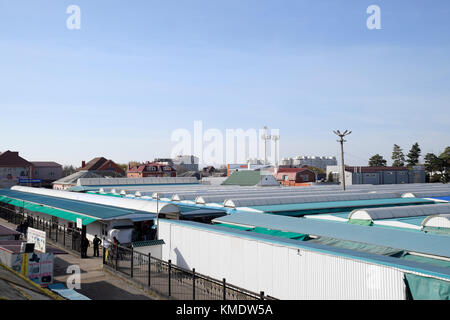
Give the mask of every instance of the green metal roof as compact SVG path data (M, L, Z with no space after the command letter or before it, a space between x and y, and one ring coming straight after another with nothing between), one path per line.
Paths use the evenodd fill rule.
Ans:
M23 200L19 200L3 196L0 196L0 202L6 203L17 207L21 207L27 210L34 212L38 212L57 217L71 221L76 222L78 218L82 220L82 225L87 225L99 219L94 218L86 216L78 213L72 212L67 211L45 206L32 203Z
M219 223L221 224L214 224L217 226L225 227L235 229L252 232L256 233L263 234L280 237L297 240L305 240L309 237L307 235L299 233L289 232L259 227L247 227L229 224Z
M222 183L222 185L229 185L250 186L254 186L260 183L261 179L261 176L260 171L246 170L245 171L241 171L235 172Z
M32 204L44 207L45 213L75 222L77 218L81 218L86 225L96 220L100 220L137 213L149 213L136 210L119 208L117 207L98 204L49 196L35 194L12 190L6 189L0 189L0 196L10 198L9 203L23 208L24 203ZM49 208L54 210L48 210ZM37 209L37 207L32 208Z

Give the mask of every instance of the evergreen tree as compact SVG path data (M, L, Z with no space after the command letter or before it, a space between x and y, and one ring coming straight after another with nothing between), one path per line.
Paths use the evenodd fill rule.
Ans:
M386 166L387 161L386 161L381 155L377 154L373 156L369 159L369 166L372 167L377 167Z
M391 164L395 167L403 167L405 163L405 157L402 150L399 145L394 144L392 156L393 164Z
M408 159L407 160L408 166L414 166L418 164L419 162L419 158L421 154L421 150L418 143L416 142L411 148L407 156Z
M441 182L446 183L450 182L450 146L446 147L445 151L439 156L440 162L440 166L439 170L443 173L442 174Z

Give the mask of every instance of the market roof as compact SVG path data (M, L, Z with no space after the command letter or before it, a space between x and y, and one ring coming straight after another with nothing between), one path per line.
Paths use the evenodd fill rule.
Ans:
M423 191L413 192L409 192L402 194L402 197L414 197L427 198L446 197L450 197L450 188L447 190L437 190Z
M450 213L450 204L431 204L429 205L403 206L399 207L378 208L362 209L353 210L350 214L348 219L378 220L387 219L408 217L423 216L428 216L438 214L445 214Z
M364 200L342 201L319 202L311 203L286 204L280 205L256 206L249 207L249 210L263 212L276 213L281 212L288 216L290 212L294 215L299 215L308 213L308 211L314 212L320 210L331 212L334 209L348 209L349 212L353 208L363 208L381 206L416 204L431 204L435 203L434 201L420 198L395 198L391 199L384 199Z
M440 236L398 229L380 228L374 228L337 222L312 219L298 218L248 212L237 212L230 215L214 219L213 222L235 224L245 226L262 227L311 235L330 237L340 239L385 246L444 257L450 257L450 248L447 236Z
M156 215L155 214L147 213L130 213L132 214L128 214L120 216L111 217L103 220L108 221L117 220L121 220L128 219L134 222L143 221L153 220L156 219Z
M220 226L204 224L190 221L168 220L171 224L177 224L210 231L214 231L222 233L227 233L236 236L244 237L256 240L266 241L286 246L295 247L300 249L317 251L326 253L374 263L378 263L383 265L392 266L415 272L423 272L423 273L450 279L450 269L445 267L421 263L384 255L377 254L345 248L337 247L309 241L301 241L274 236L265 234L261 234L233 228L224 228ZM376 229L374 228L366 228L369 229Z
M390 192L382 193L371 193L364 192L360 193L338 194L337 193L320 195L320 194L293 195L279 196L280 195L259 197L229 199L224 202L224 206L237 208L238 207L249 207L275 205L297 204L310 203L321 203L339 201L371 200L378 199L387 199L400 198L399 194Z
M0 196L3 196L0 201L9 203L17 206L21 206L31 211L41 212L50 215L76 222L77 217L83 219L83 224L88 224L96 220L108 219L114 217L123 216L135 213L140 213L149 214L140 211L109 206L68 199L54 197L11 190L2 189L0 192Z
M54 198L60 198L68 200L74 200L78 202L114 207L135 211L154 213L158 212L161 213L176 213L180 211L179 207L173 204L167 203L161 203L159 204L155 201L147 201L122 197L107 197L95 194L87 194L40 188L35 188L19 186L15 186L10 189L12 190L32 194L47 196Z

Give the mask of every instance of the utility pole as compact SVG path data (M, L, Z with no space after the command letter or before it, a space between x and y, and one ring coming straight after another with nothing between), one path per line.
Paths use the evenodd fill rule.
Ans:
M345 192L345 173L344 154L344 150L343 145L346 140L344 140L344 137L352 133L352 131L345 130L342 134L339 130L335 130L337 131L333 131L336 135L340 137L340 138L341 139L336 141L340 142L341 148L341 176L340 174L341 179L342 187Z
M156 213L157 215L157 223L156 236L156 240L159 240L159 194L157 191L157 211L156 209L157 213Z
M271 136L267 134L268 127L266 126L264 126L264 132L261 138L264 140L264 150L265 154L264 163L266 166L267 162L267 141L271 139Z

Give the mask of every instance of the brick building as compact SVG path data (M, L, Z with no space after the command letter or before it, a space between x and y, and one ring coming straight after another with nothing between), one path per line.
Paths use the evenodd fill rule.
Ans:
M156 177L176 177L177 175L176 169L172 166L168 164L156 162L147 162L140 165L129 168L127 172L127 178L135 178Z
M105 172L115 172L114 176L121 176L121 177L125 176L125 170L114 162L103 157L98 157L93 159L87 163L84 162L86 161L82 161L82 166L76 170L79 171L84 171Z
M307 168L278 168L278 170L274 171L274 175L278 182L283 185L290 186L294 186L298 184L302 184L314 182L316 181L316 174L311 170Z

